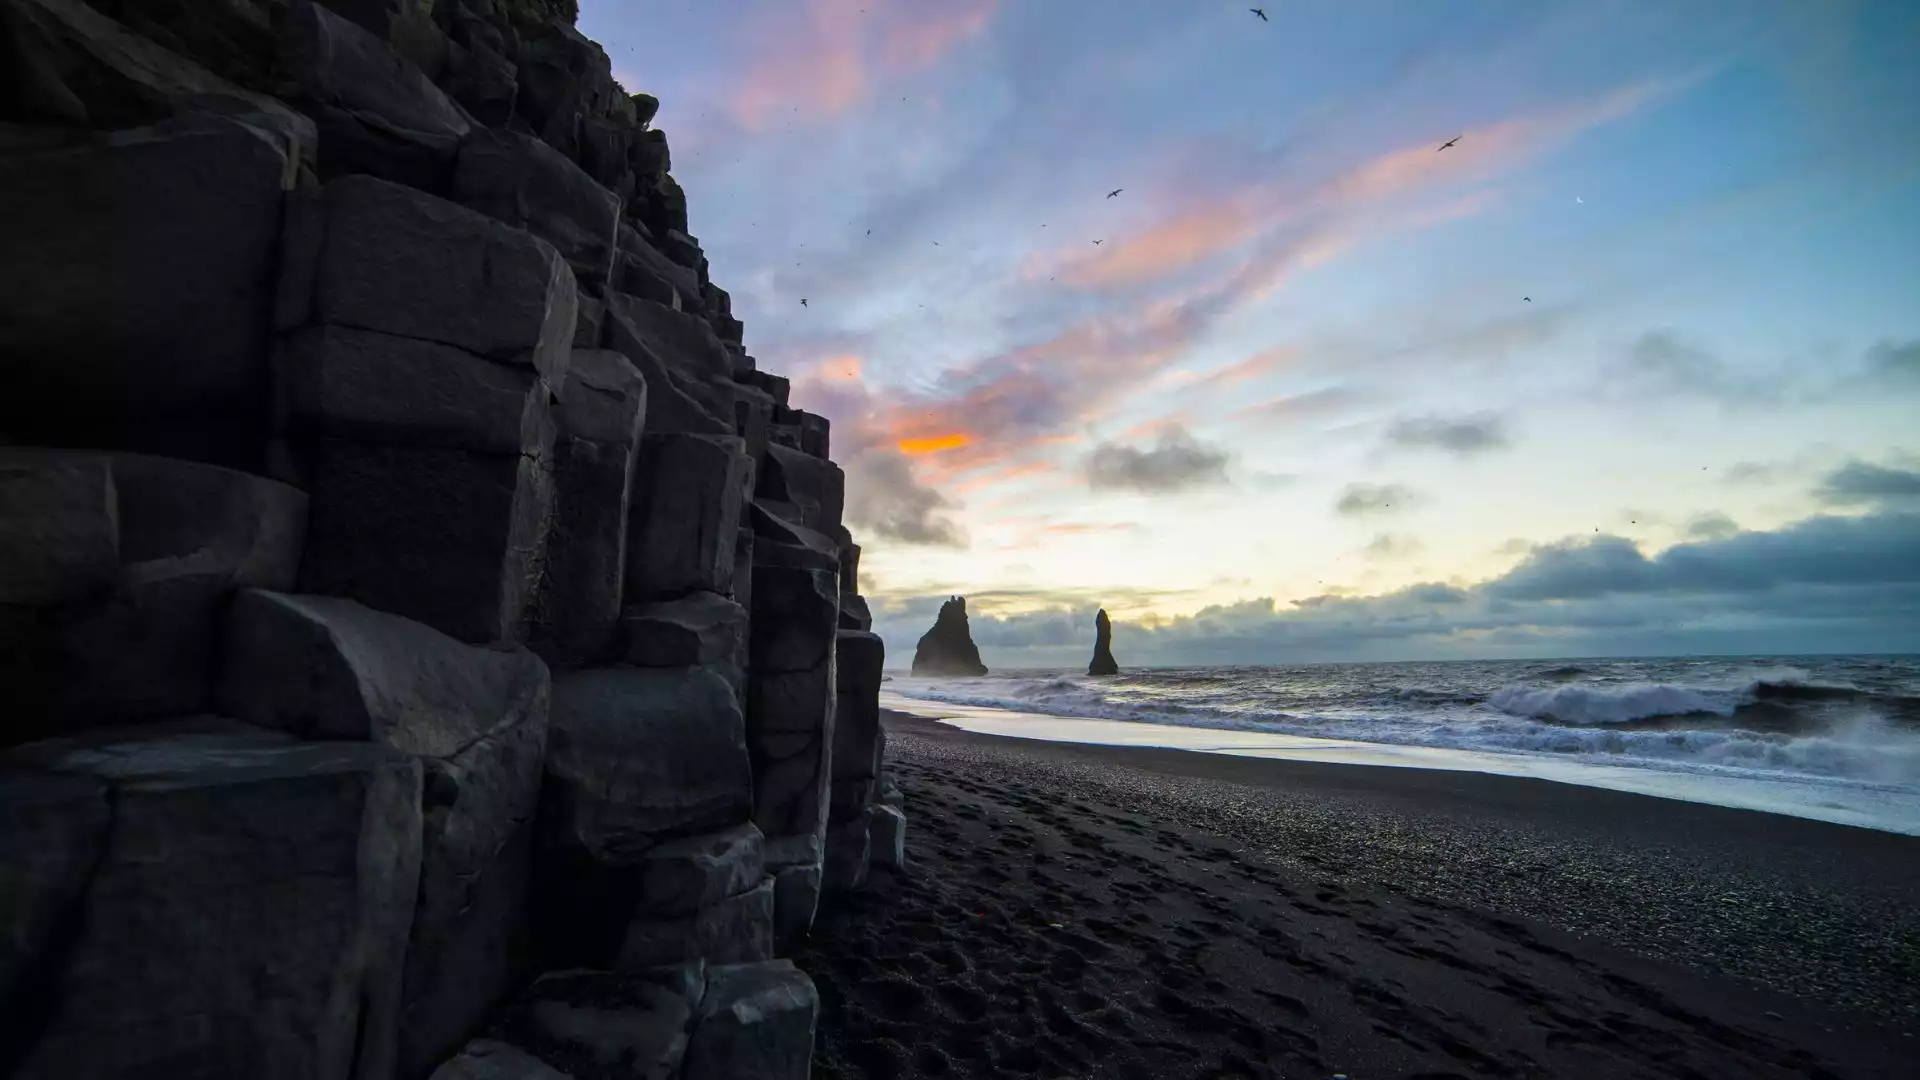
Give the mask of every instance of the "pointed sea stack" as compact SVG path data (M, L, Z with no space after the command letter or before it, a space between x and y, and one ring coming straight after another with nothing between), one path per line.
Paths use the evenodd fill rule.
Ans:
M988 672L971 637L964 597L953 597L944 603L934 625L919 641L912 668L913 675L958 676L982 676Z
M1096 639L1093 656L1088 671L1089 676L1106 676L1119 674L1119 669L1116 661L1111 652L1111 623L1106 612L1102 608L1096 616Z

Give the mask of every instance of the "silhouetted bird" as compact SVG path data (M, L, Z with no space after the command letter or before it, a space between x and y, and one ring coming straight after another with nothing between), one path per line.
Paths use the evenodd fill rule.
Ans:
M1440 145L1435 152L1442 151L1455 145L1460 141L1461 136L1457 136Z
M808 298L801 298L800 302L804 308L808 306Z
M1530 297L1523 297L1523 301L1528 302L1532 302Z
M1257 16L1264 22L1271 22L1264 10L1263 8L1249 8L1249 11Z
M1114 189L1105 197L1110 199L1115 197L1125 189Z
M1096 239L1097 240L1090 241L1095 245L1099 245L1104 241Z

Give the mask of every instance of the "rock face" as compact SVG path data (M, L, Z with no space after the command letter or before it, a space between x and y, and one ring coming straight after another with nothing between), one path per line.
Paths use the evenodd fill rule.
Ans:
M1111 650L1111 623L1106 612L1102 609L1097 614L1095 622L1096 630L1096 640L1088 672L1089 676L1110 676L1119 674L1119 668Z
M0 188L10 212L0 276L0 963L0 1075L28 1078L171 1076L394 1080L805 1077L818 1005L810 980L788 962L823 900L904 861L904 817L887 782L877 700L881 666L826 420L792 407L787 379L761 370L690 226L652 98L620 88L604 51L572 27L571 0L1 0Z
M964 597L954 597L943 603L934 625L919 641L911 670L916 675L955 676L982 676L988 672L971 637Z

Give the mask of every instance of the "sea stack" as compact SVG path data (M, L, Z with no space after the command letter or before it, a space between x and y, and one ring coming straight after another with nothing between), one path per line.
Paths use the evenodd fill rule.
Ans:
M1103 608L1096 616L1096 639L1093 656L1088 671L1089 676L1106 676L1119 674L1119 669L1111 650L1111 622Z
M983 676L989 670L981 661L977 647L971 638L964 597L954 597L944 602L934 625L919 641L912 667L913 675L954 676Z

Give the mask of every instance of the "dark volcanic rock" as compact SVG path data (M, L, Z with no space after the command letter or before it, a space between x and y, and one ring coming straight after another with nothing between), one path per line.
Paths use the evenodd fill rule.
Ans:
M571 372L557 407L554 450L555 506L535 611L533 637L537 648L555 662L591 662L603 658L615 647L626 572L631 492L647 395L647 385L621 354L602 350L575 350Z
M753 463L736 437L682 434L648 435L643 439L632 494L626 594L634 602L682 596L697 591L731 593L741 512L751 484Z
M438 193L445 190L457 151L474 126L464 111L386 41L312 0L290 0L281 21L280 74L289 84L285 94L314 119L319 131L319 171L324 178L364 173Z
M8 628L0 668L9 708L0 722L0 744L15 743L99 725L166 719L203 712L210 707L223 612L238 587L290 588L300 562L308 514L308 496L281 483L209 465L138 455L0 447L0 613Z
M285 188L291 185L297 152L236 119L198 114L149 128L119 131L75 145L0 155L0 202L7 206L6 253L0 260L0 428L18 442L151 452L248 467L262 459L271 286Z
M36 744L16 752L26 766L103 781L111 787L112 821L56 966L64 976L14 1076L27 1080L164 1075L386 1077L393 1070L400 1007L401 969L421 858L420 765L412 756L364 743L305 743L231 722L214 721Z
M698 1010L684 1065L684 1080L731 1080L736 1077L753 1077L757 1080L806 1080L811 1064L814 1027L820 1003L812 980L786 960L709 968L706 997Z
M551 244L568 261L581 288L598 295L607 289L614 266L619 199L575 164L546 143L532 137L508 132L480 131L460 147L451 193L454 200L502 221L527 229Z
M1119 668L1111 650L1111 624L1107 614L1102 608L1096 616L1096 639L1093 655L1088 672L1089 676L1110 676L1119 674Z
M934 626L919 640L911 672L916 675L978 676L987 674L988 669L980 660L978 649L971 638L964 597L954 597L943 603Z
M464 645L420 624L345 600L247 591L236 598L227 636L227 654L219 701L230 715L311 738L363 740L421 756L427 773L419 898L407 947L400 1044L401 1075L421 1075L459 1045L525 972L524 932L531 854L529 827L540 788L551 684L544 664L526 650L485 649Z

